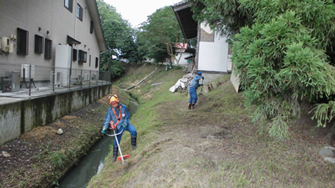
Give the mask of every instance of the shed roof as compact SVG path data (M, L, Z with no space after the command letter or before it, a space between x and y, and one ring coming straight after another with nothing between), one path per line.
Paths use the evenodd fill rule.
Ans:
M178 3L175 5L171 6L175 14L182 32L185 39L189 39L193 38L197 36L197 30L198 26L197 22L193 19L193 13L191 10L191 3L186 2L182 1L183 2Z

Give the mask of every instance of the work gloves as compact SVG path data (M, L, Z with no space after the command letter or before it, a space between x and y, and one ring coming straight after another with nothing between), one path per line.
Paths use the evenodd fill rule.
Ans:
M125 123L122 124L122 127L125 128L129 125L125 122ZM116 132L117 131L117 127L115 126L116 127L113 126L109 127L113 130L114 128ZM106 134L106 129L103 129L101 132L102 134Z
M201 78L204 80L204 77Z

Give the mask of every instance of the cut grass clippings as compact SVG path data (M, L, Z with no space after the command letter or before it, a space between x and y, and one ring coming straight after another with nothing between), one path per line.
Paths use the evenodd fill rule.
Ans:
M138 132L138 150L131 150L129 133L125 133L121 143L122 151L131 155L124 166L119 162L112 162L112 152L107 156L105 165L100 173L91 179L87 187L238 187L335 187L334 166L326 163L318 155L318 151L324 146L325 142L311 142L311 137L307 142L299 130L299 122L310 121L310 116L292 123L291 139L281 141L258 133L257 128L251 121L251 109L244 108L242 92L237 94L229 80L231 75L224 75L213 83L219 81L223 84L208 93L199 94L199 99L195 111L187 108L188 99L186 93L171 93L168 89L172 86L185 74L180 70L173 69L168 71L157 71L152 78L130 92L140 100L141 105L130 121L136 128ZM132 75L136 72L144 76L152 71L147 66L142 71L140 66L133 72L129 72L116 84L133 83L139 78L125 76ZM304 129L304 134L312 134L321 130L319 128ZM157 86L152 86L152 83L164 82ZM146 97L150 94L150 98Z

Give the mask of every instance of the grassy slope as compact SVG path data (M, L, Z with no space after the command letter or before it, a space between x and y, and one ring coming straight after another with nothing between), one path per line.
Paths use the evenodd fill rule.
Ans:
M130 141L128 132L123 138L121 146L124 154L130 154L131 158L127 160L127 164L123 165L119 162L112 163L112 153L108 156L103 170L90 181L88 187L209 187L334 187L334 179L333 166L326 163L318 156L318 152L325 142L318 142L314 137L308 139L302 134L313 135L320 130L313 128L303 129L295 124L291 129L292 135L290 140L278 141L266 136L259 136L254 125L250 120L250 112L244 108L242 101L242 93L236 94L229 80L229 74L219 79L223 84L214 90L204 95L200 94L196 110L188 110L186 106L188 99L185 93L172 93L167 90L185 73L180 70L163 71L163 67L159 67L157 72L145 82L131 91L133 95L137 96L141 102L140 108L132 118L131 123L138 129L138 149L132 152L130 148ZM117 84L125 87L136 83L155 69L153 65L145 65L131 70L125 77L121 78ZM152 83L164 82L158 86L151 86ZM307 116L305 121L310 121Z

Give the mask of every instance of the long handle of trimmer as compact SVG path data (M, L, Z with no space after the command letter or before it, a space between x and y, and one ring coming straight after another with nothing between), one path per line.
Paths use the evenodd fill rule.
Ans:
M120 152L121 160L122 158L122 162L124 165L124 161L122 153L121 148L118 141L115 131L115 129L113 129L115 137L115 139L117 143L118 148Z

